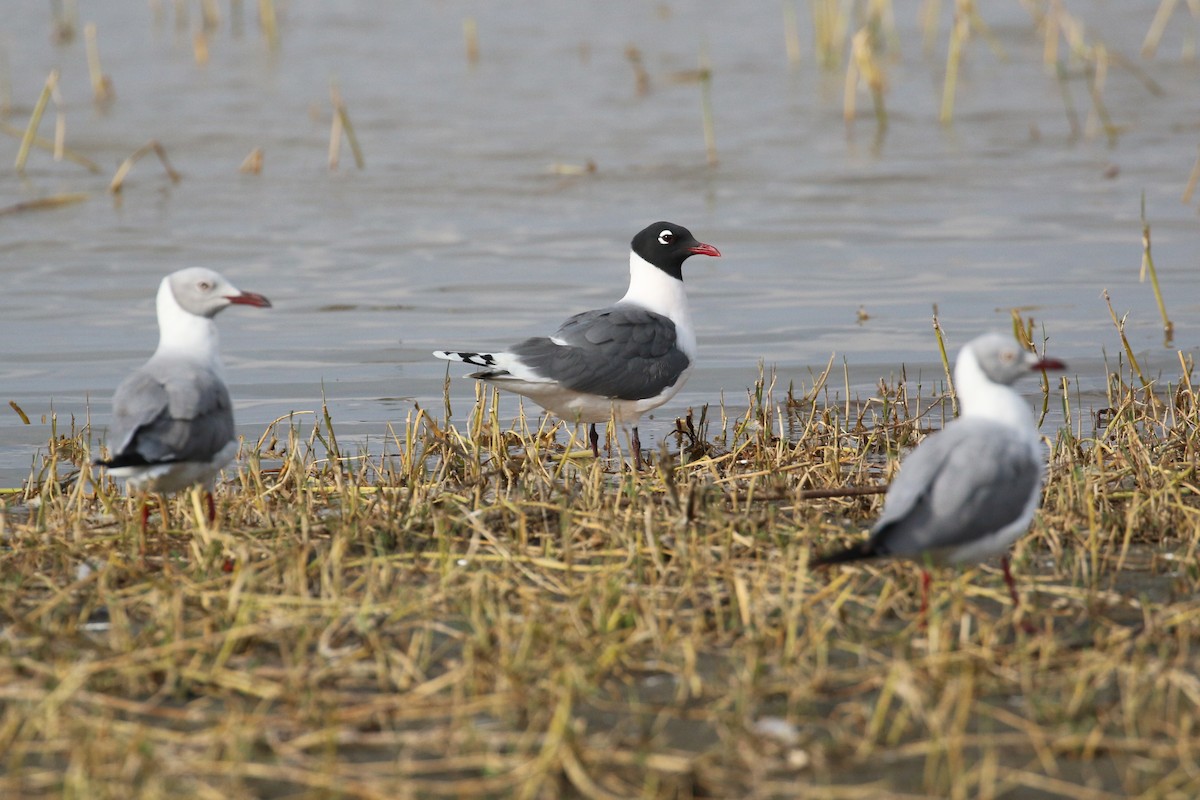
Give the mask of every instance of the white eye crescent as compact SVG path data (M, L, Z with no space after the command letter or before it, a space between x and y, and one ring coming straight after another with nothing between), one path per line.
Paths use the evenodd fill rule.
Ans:
M658 239L659 243L665 245L669 245L675 241L675 235L671 230L667 229L660 232Z

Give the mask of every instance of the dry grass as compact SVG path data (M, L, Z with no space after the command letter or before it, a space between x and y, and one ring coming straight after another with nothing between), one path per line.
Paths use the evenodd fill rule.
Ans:
M328 418L277 420L220 490L218 523L207 526L196 494L175 498L142 538L135 506L87 471L72 483L53 479L87 462L89 431L71 431L50 442L44 469L5 513L0 561L0 795L7 797L905 797L1193 797L1200 793L1197 659L1200 607L1197 597L1196 398L1186 372L1177 385L1144 385L1114 373L1099 436L1064 382L1048 399L1063 406L1067 424L1054 437L1045 507L1015 555L1033 634L1022 632L995 568L939 573L926 627L917 616L917 568L899 562L809 573L809 552L861 534L879 500L870 496L805 499L808 490L876 484L891 472L898 454L949 413L941 402L918 406L933 388L881 383L876 396L858 403L839 399L823 381L803 395L759 383L740 417L712 409L680 423L676 445L642 475L611 471L618 459L594 461L569 430L521 418L506 427L489 395L455 425L418 409L394 429L382 455L344 453Z

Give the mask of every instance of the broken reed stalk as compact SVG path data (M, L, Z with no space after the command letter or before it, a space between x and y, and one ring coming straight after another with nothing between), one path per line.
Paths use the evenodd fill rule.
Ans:
M631 44L626 46L625 51L625 55L634 72L635 82L635 90L637 95L643 96L649 93L650 87L650 77L648 72L644 66L642 56L639 48Z
M927 56L933 54L936 42L941 5L941 0L923 0L918 16L923 34L923 51Z
M330 138L328 149L328 155L327 159L328 169L333 171L338 168L340 157L341 138L343 134L344 125L340 116L335 109L332 115Z
M85 193L67 193L21 202L8 206L0 208L0 216L6 216L30 211L52 209L85 201L90 196Z
M836 487L824 489L812 489L800 490L793 495L798 499L828 499L886 494L888 488L887 484L878 486L866 486Z
M856 113L856 107L857 89L859 81L860 43L867 29L863 28L856 33L852 40L852 55L848 61L844 86L843 109L843 118L848 137L851 134Z
M1073 141L1079 139L1081 135L1081 126L1068 83L1066 68L1062 63L1057 63L1056 68L1056 75L1060 90L1060 95L1062 99L1070 130L1069 139Z
M58 81L59 73L57 69L52 69L48 76L36 103L25 131L18 150L14 166L17 173L23 176L28 155L46 106Z
M1143 251L1139 281L1144 282L1148 274L1163 323L1164 345L1169 347L1173 340L1173 323L1168 316L1151 253L1151 239L1150 226L1146 218L1145 209L1145 195L1143 191L1141 202L1141 214Z
M1103 289L1102 294L1105 301L1113 323L1119 335L1125 354L1129 361L1131 371L1137 377L1143 388L1148 388L1151 384L1146 378L1127 338L1124 327L1125 317L1118 318L1112 305L1108 289Z
M478 64L480 55L477 23L475 17L466 17L463 22L463 30L465 49L467 61L469 65L474 66Z
M1115 147L1118 142L1118 134L1117 127L1113 124L1103 100L1103 92L1106 80L1108 59L1107 50L1101 43L1092 47L1093 61L1090 84L1090 92L1093 103L1093 111L1089 116L1087 128L1089 137L1095 128L1093 114L1097 119L1107 138L1109 147Z
M943 331L938 316L938 309L935 303L933 310L932 323L947 383L948 390L951 398L954 415L958 415L958 404L953 382L952 371L945 344Z
M797 67L801 64L802 52L798 24L798 13L796 7L796 0L783 0L782 6L783 20L783 29L785 44L785 49L789 66L793 68Z
M939 118L940 122L943 126L950 126L953 117L958 73L964 46L970 35L970 17L965 8L963 0L956 0L954 18L950 33L946 67Z
M1027 322L1023 319L1019 308L1011 308L1010 312L1012 321L1013 334L1023 348L1032 353L1038 353L1033 341L1033 333L1034 321L1031 316ZM1039 428L1048 412L1050 387L1049 376L1045 371L1040 371L1039 378L1042 390L1042 405L1037 424ZM1043 340L1043 352L1045 348L1045 340Z
M360 146L349 118L347 110L336 81L331 81L330 88L331 103L334 111L331 126L329 153L329 170L336 170L339 164L340 144L342 133L344 132L358 169L364 169L364 160Z
M849 15L839 0L813 0L812 5L813 34L816 59L823 69L832 71L840 65L844 48L843 43L849 28Z
M196 64L200 66L205 66L209 60L208 33L206 28L202 27L194 32L192 39L193 57Z
M93 173L98 173L102 170L97 164L81 154L63 146L61 153L62 159L70 161L84 167ZM32 146L52 152L56 151L56 143L43 137L35 135L32 141ZM4 122L0 120L0 133L22 138L26 132L22 129Z
M22 408L15 402L17 401L10 400L9 405L17 414L25 425L30 425L31 423L29 418Z
M95 103L102 107L113 100L112 84L109 77L103 73L98 49L97 30L95 23L87 23L84 28L84 34L89 75Z
M246 174L252 174L256 175L261 174L263 163L263 151L261 147L255 147L242 162L239 168L239 172Z
M1164 96L1165 92L1159 83L1155 80L1138 65L1122 55L1118 52L1112 52L1108 54L1109 59L1119 66L1125 69L1137 79L1149 93L1156 97Z
M857 89L860 82L866 85L872 96L873 108L878 130L881 134L887 130L888 120L883 98L886 79L877 54L876 36L870 24L864 26L852 37L851 48L851 57L848 62L844 92L844 120L849 134L856 114L856 99Z
M1046 14L1040 17L1039 22L1043 30L1043 52L1042 56L1043 64L1046 68L1054 67L1058 62L1059 32L1059 10L1053 6Z
M978 31L988 45L996 58L1002 61L1007 60L1008 55L998 39L986 23L979 11L976 0L962 0L965 6L974 31Z
M220 12L217 0L200 0L202 22L203 28L207 31L214 31L219 27L220 21Z
M702 46L699 58L699 73L698 78L700 86L701 98L702 121L706 152L706 159L709 166L716 166L718 162L715 134L714 119L711 95L712 71L706 46Z
M258 4L260 27L267 42L269 49L274 50L278 45L278 26L274 0L259 0Z
M1168 22L1177 4L1177 0L1162 0L1158 8L1144 39L1141 51L1141 57L1149 59L1155 56L1157 49Z
M1190 203L1196 188L1198 182L1200 182L1200 152L1198 152L1197 158L1190 173L1185 189L1181 198L1181 202L1185 204Z
M1016 308L1011 308L1010 313L1012 324L1013 335L1025 349L1031 352L1035 350L1032 340L1032 329L1033 321L1031 317L1027 326L1021 315L1020 309Z
M55 42L63 44L73 41L76 32L78 19L78 10L75 0L57 0L51 3L52 9L53 32L52 37Z
M134 164L149 152L154 152L158 157L172 183L178 183L182 176L173 169L168 159L164 147L156 140L151 140L136 150L121 164L109 185L109 193L116 194L122 191L125 178L131 170Z
M50 95L56 109L55 120L55 132L52 155L55 161L62 161L65 148L65 113L61 93L57 83L52 87Z

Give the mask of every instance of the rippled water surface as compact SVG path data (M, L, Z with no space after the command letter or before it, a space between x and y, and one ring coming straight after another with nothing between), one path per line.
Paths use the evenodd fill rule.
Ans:
M327 3L299 0L281 5L279 48L265 44L248 2L240 26L227 15L207 36L207 63L194 57L200 14L177 21L172 3L82 3L80 22L96 22L101 59L117 97L105 110L93 105L82 36L56 43L48 3L11 3L0 21L0 91L11 93L7 124L23 129L48 73L58 68L67 146L98 163L98 175L35 150L22 177L13 170L19 140L0 137L0 207L62 193L86 192L82 204L0 215L0 400L15 402L32 420L0 407L0 486L19 485L49 435L48 414L90 420L102 437L113 388L155 348L153 296L161 275L187 265L209 266L275 302L271 310L234 308L220 316L224 355L242 433L254 439L277 416L327 405L343 439L377 440L417 402L440 409L446 365L429 357L433 348L501 345L553 329L567 314L613 301L625 291L628 238L660 217L685 224L725 257L689 260L685 272L699 333L701 360L687 388L643 426L643 440L658 441L675 415L706 402L740 403L763 361L785 381L808 382L833 356L849 365L851 391L865 398L883 375L941 375L929 318L936 303L952 347L985 328L1007 328L1012 306L1037 319L1085 393L1103 387L1105 353L1113 365L1120 345L1101 294L1107 288L1144 369L1170 380L1180 375L1178 350L1194 355L1200 318L1197 205L1180 203L1200 142L1200 68L1186 56L1197 29L1184 9L1176 13L1153 60L1138 54L1158 0L1072 3L1071 10L1112 54L1102 98L1116 128L1115 144L1089 127L1088 70L1063 58L1063 83L1041 61L1043 41L1018 2L984 4L1000 56L978 37L967 45L952 128L937 124L949 18L926 56L914 12L897 3L899 56L888 64L890 129L879 139L868 107L849 138L842 117L843 67L824 72L815 64L805 2L801 3L802 61L788 66L779 3ZM343 149L339 170L327 169L331 81L337 82L362 145L364 169ZM1142 193L1176 341L1167 349L1150 286L1139 282ZM702 48L710 60L718 165L706 164L699 86L678 74L696 68ZM182 179L173 185L152 156L137 163L119 199L106 192L116 165L150 138L161 142ZM455 413L464 414L474 394L463 368L450 367ZM478 24L480 56L473 66L465 56L462 27L469 16ZM651 89L640 95L625 52L640 49ZM257 146L265 153L261 175L241 174L238 165ZM53 104L40 131L53 136ZM1063 91L1079 119L1074 132ZM590 162L595 173L566 173Z

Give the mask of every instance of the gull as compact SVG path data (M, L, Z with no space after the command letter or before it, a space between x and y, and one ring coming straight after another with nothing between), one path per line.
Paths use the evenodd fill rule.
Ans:
M1040 500L1046 464L1044 448L1028 404L1011 386L1030 371L1064 370L1062 361L1040 357L1023 349L1012 337L990 332L971 340L959 353L954 370L955 388L961 409L960 416L929 437L902 461L899 472L886 493L883 512L865 541L845 549L818 557L809 563L818 566L889 556L920 559L938 563L978 562L1000 553L1004 576L1015 607L1019 602L1006 551L1028 529ZM922 610L926 604L929 575L922 571Z
M499 352L435 351L436 357L484 368L468 376L522 395L565 420L589 423L589 439L594 455L599 456L596 423L614 419L618 424L631 426L634 465L640 464L641 446L636 425L641 415L668 402L684 385L696 360L696 339L682 279L682 263L692 255L721 256L717 248L699 241L682 225L659 220L640 231L631 241L629 286L625 295L613 305L576 314L565 321L551 337L532 337Z
M187 268L168 275L160 283L156 303L160 340L152 357L118 386L113 399L113 418L109 430L110 458L96 461L115 477L125 479L127 489L171 493L200 483L206 490L210 522L216 516L211 489L217 473L234 458L238 447L230 398L218 350L218 333L213 317L231 304L270 308L270 302L262 295L239 290L220 274L205 268ZM143 503L142 520L144 529L149 510Z

